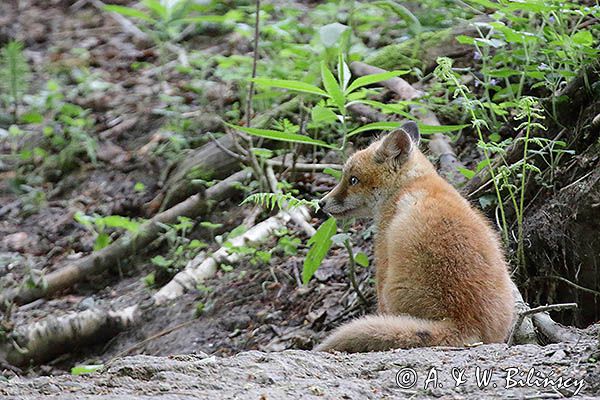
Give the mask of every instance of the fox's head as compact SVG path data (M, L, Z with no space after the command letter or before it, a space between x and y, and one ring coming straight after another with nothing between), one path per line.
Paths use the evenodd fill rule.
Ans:
M338 218L351 217L369 217L373 216L379 202L396 192L404 178L409 178L419 167L419 160L425 157L417 150L420 136L417 125L413 122L407 122L399 128L391 132L365 149L357 152L350 157L344 166L341 180L319 203L322 209L333 216Z

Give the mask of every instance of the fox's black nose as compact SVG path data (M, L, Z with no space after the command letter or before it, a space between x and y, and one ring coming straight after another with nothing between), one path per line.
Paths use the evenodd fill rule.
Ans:
M323 198L318 201L319 209L315 214L315 216L322 220L324 220L328 218L328 214L324 211L324 208L326 204L326 202Z

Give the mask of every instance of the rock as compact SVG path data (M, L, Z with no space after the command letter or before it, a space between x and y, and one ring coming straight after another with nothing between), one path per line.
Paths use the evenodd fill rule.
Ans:
M29 245L28 234L24 232L19 232L10 234L5 237L2 242L8 249L15 251L23 252Z

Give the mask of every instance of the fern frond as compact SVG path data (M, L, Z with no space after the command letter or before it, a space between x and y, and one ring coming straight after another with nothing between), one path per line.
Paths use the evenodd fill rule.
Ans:
M317 200L310 200L299 199L293 196L289 193L284 194L278 193L257 193L249 196L244 199L241 204L253 203L272 210L277 206L280 210L284 208L291 210L298 207L303 206L311 207L316 211L318 211L319 207Z

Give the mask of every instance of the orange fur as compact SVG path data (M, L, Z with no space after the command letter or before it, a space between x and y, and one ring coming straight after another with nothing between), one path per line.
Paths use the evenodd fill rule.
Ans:
M376 224L375 247L378 311L380 315L361 318L337 329L316 350L357 352L440 345L461 346L477 342L491 343L505 341L512 322L514 304L507 267L497 236L486 219L467 202L453 187L437 174L434 167L417 148L418 136L416 126L407 125L353 155L346 163L342 180L322 201L324 210L335 216L374 216Z

